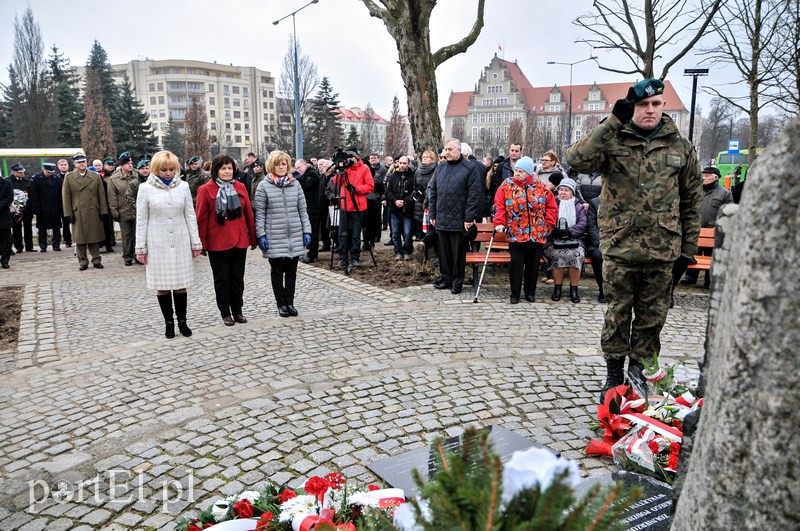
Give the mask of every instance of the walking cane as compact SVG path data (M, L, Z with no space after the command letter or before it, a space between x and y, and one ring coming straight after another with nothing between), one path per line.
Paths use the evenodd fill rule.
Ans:
M473 303L477 303L482 283L487 265L493 242L496 230L494 228L487 248L487 251L477 289L474 298Z

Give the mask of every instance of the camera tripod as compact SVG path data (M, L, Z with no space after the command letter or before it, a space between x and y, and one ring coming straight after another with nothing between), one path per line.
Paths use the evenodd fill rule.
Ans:
M350 223L340 223L342 197L336 195L335 200L329 235L331 239L331 252L329 268L333 270L334 251L340 251L339 242L343 239L345 245L344 250L344 262L343 267L345 275L349 275L352 270L353 266L350 260L350 254L352 244L349 232L350 228ZM339 186L339 190L342 190L342 184L349 194L353 205L357 207L355 191L351 186L346 173L342 170L337 169L334 178L337 174L342 177L343 181ZM374 268L378 266L374 255L372 242L368 242L371 244L367 246ZM363 211L358 210L351 212L344 211L344 215L351 214L358 215Z

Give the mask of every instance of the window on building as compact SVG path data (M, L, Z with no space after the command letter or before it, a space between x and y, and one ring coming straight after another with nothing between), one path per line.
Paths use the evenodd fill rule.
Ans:
M233 79L234 77L234 75L229 73L225 75L227 76L225 77Z
M678 114L676 113L669 113L669 115L672 119L673 121L677 122L678 118Z
M249 113L248 111L244 111L244 115L243 116L245 120L249 120Z
M182 69L180 68L173 68L173 74L180 74L182 73Z
M485 123L486 121L486 114L484 113L480 113L479 118L479 123Z
M559 105L549 105L548 108L548 112L559 112L561 108L561 106Z
M152 96L154 97L150 97L149 102L150 100L150 105L156 105L156 97Z
M223 92L225 95L229 95L230 93L230 86L228 85L223 85Z
M226 135L226 140L227 142L231 142L232 140L232 136L230 135Z
M240 87L238 86L233 86L232 88L233 94L240 94Z
M215 97L211 96L213 97L209 97L209 105L216 105L215 101Z
M159 96L158 99L158 103L162 105L165 104L165 96Z
M499 123L503 120L502 119L503 114L498 112L498 113L495 114L495 121Z
M511 115L511 119L514 120L518 118L519 116L518 112L512 112Z
M223 99L223 103L225 107L230 107L230 98L226 97Z
M503 121L505 122L509 122L510 118L510 114L509 112L505 112L503 115Z
M483 100L483 105L486 106L493 106L494 104L494 99L492 98L488 98Z
M239 98L233 98L233 105L236 106L240 106L241 102Z
M186 102L185 98L182 96L170 96L170 104L185 104Z
M149 86L149 91L151 92L155 92L155 83L150 83Z
M537 126L541 128L544 124L544 118L542 117L538 117L537 120Z
M471 140L472 142L476 142L478 138L478 128L476 127L472 127L471 132Z
M269 97L272 98L273 96L273 92L271 89L269 92Z
M212 122L211 124L210 122L210 130L215 131L216 129L216 122Z
M171 109L170 112L170 118L174 120L184 120L185 118L185 109Z
M264 132L268 132L269 130L269 126L265 124L263 127L264 131Z
M242 142L242 138L241 135L236 135L235 137L235 141L238 145L239 144Z
M244 99L243 102L243 107L245 108L249 108L249 101L248 99Z
M493 123L494 121L494 113L488 113L487 120L488 123Z
M215 89L214 84L210 83L208 83L207 86L207 91L210 92L214 92Z
M153 118L157 117L157 113L158 114L156 110L151 110L150 113L150 117Z
M164 122L165 123L161 123L161 130L163 131L167 131L168 129L168 123Z
M225 109L224 116L226 120L230 120L231 118L231 114L230 110L226 110Z
M244 97L248 97L249 95L249 91L248 87L243 87L242 90L242 94Z
M237 131L241 131L241 123L234 123L234 130Z
M236 119L240 119L241 117L241 112L239 111L234 111L233 116Z
M269 108L270 110L274 110L274 102L270 102L269 104Z
M553 118L552 116L548 116L546 119L548 129L549 128L551 128L553 124Z
M183 90L185 87L184 83L178 82L170 82L169 85L169 89L172 90Z
M188 91L193 92L202 92L202 84L200 83L193 82L189 82L188 81L187 86Z
M156 75L160 75L162 74L162 70L160 69L156 69L155 72Z
M162 118L166 117L166 110L164 109L159 109L159 117Z
M250 143L250 136L246 135L245 136L245 143Z
M581 136L581 131L579 130L575 130L574 133L574 140L576 141L580 140Z
M587 110L591 111L595 111L600 110L600 105L596 103L594 104L588 104L586 107Z
M152 131L158 131L159 127L159 124L157 123L151 123L150 126Z
M262 105L263 109L268 109L269 107L267 102L262 102Z
M265 121L269 121L268 118L268 113L263 113L263 120Z
M215 118L216 116L216 111L212 109L212 110L209 111L210 115L210 117Z
M575 116L575 125L577 126L581 126L582 124L582 116L578 115L579 116Z
M163 82L159 82L158 84L157 82L157 89L158 91L162 91L164 90L164 86Z

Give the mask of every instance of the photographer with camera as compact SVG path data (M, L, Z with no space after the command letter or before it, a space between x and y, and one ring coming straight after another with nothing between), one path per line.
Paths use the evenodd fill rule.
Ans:
M374 180L368 166L361 161L356 146L350 146L345 153L338 149L333 157L335 175L333 179L334 186L337 192L339 211L339 266L345 269L349 265L357 267L363 265L360 261L361 243L361 234L367 203L366 197L374 188Z
M388 185L386 189L386 200L390 208L390 216L392 239L394 246L395 260L410 259L413 252L412 230L414 217L415 203L422 199L422 194L416 191L414 173L410 168L408 157L402 155L397 162L397 169L389 176Z

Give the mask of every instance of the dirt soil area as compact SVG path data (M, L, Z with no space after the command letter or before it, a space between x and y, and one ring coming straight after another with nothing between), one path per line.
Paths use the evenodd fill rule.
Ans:
M395 261L392 246L384 246L382 242L378 242L374 250L374 255L378 265L374 266L368 251L362 252L360 259L366 266L352 269L349 277L374 286L389 289L395 289L426 284L435 281L439 274L438 267L433 267L434 251L429 252L430 260L423 263L416 259ZM328 270L330 266L330 253L324 252L319 254L319 260L311 265ZM337 266L338 256L334 255L332 272L344 275L344 271Z
M0 305L0 351L12 349L16 346L18 335L22 302L24 291L22 287L15 287L0 287L0 300L2 300L2 305Z

